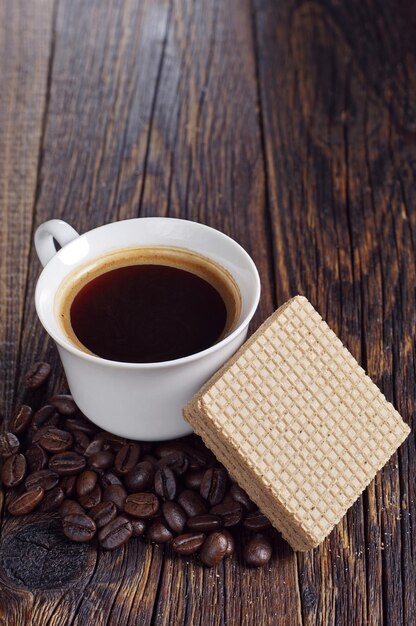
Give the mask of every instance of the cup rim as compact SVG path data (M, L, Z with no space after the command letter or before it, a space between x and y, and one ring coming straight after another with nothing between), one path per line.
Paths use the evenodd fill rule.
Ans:
M38 316L46 331L55 342L64 349L77 356L87 361L107 367L115 367L119 369L139 370L162 369L193 362L215 352L233 341L249 324L259 304L261 288L261 284L258 270L253 260L246 250L236 241L231 237L213 227L191 220L185 220L180 218L160 217L145 217L141 218L132 218L104 224L79 235L74 241L86 236L91 232L110 227L114 224L134 220L172 220L190 223L203 229L208 229L215 232L217 236L228 241L242 253L251 269L255 282L255 292L252 305L244 317L238 324L235 329L220 341L205 349L187 356L169 360L146 363L123 362L105 359L96 355L86 353L62 338L58 333L50 329L41 312L39 304L40 292L40 280L46 268L59 256L60 252L70 246L73 242L67 244L56 253L43 269L37 281L35 292L35 305Z

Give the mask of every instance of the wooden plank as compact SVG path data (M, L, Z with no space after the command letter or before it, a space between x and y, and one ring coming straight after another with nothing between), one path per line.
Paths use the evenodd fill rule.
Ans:
M21 329L21 322L26 284L26 275L31 235L33 212L37 186L40 145L42 138L52 37L53 0L41 0L36 8L33 3L23 0L14 2L10 0L0 3L0 81L2 88L0 95L0 321L0 357L1 369L0 384L1 416L8 416L13 408L15 380Z
M7 1L0 4L0 81L2 88L0 95L0 325L0 362L1 366L0 387L0 411L2 427L14 409L15 380L22 330L21 324L27 283L27 274L34 207L37 191L39 159L47 100L47 89L52 39L53 0L41 0L35 9L33 3L19 0L15 2ZM0 622L9 624L5 611L12 605L17 614L21 614L16 597L12 599L2 593L0 587ZM3 517L3 493L1 489L0 494L1 513Z
M53 217L65 219L81 232L117 218L119 212L125 205L129 207L129 216L136 215L142 181L153 102L156 91L170 9L168 1L102 3L98 0L87 3L80 1L60 2L56 17L49 97L34 226ZM2 566L0 570L0 609L7 624L88 624L127 623L130 608L135 606L136 624L149 624L162 561L162 551L133 540L127 550L114 554L98 554L95 548L88 549L72 547L71 555L57 525L45 533L42 516L34 515L22 522L17 519L8 519L3 529ZM34 308L34 288L40 269L32 244L29 265L28 282L23 319L19 312L17 319L23 328L22 351L19 363L12 365L18 380L17 397L38 406L53 389L63 389L63 376L57 353L38 322ZM54 374L47 390L26 393L22 383L22 375L30 362L39 357L49 360L53 365ZM3 562L7 544L15 545L20 557L17 561Z
M412 340L414 325L414 217L409 217L409 201L414 198L411 182L411 166L406 161L410 125L409 112L415 105L415 73L409 52L415 45L409 34L415 31L407 9L392 3L366 2L267 3L255 1L262 107L274 244L279 261L276 274L279 302L298 292L306 294L407 420L411 419L415 393L415 358ZM298 557L304 624L410 624L414 615L414 584L415 568L413 556L414 532L410 523L414 492L413 443L410 438L380 474L320 549ZM407 46L400 45L403 32Z
M375 117L370 98L365 117L365 130L367 149L367 163L370 188L367 192L372 207L379 248L378 264L381 270L382 316L383 323L380 350L372 349L371 343L374 314L368 304L365 313L366 336L370 337L367 353L384 389L410 425L414 424L415 388L415 346L413 340L416 305L414 288L416 277L414 236L415 232L415 214L410 209L410 202L414 201L414 183L409 176L414 165L410 153L413 114L416 104L416 72L410 56L415 51L416 13L404 4L398 12L394 3L377 2L373 5L383 29L383 45L388 54L383 57L379 80L371 74L366 74L374 100L381 100L380 115ZM414 514L415 438L410 437L383 474L383 481L376 481L379 523L382 546L383 615L385 624L412 624L416 610L415 586L416 570L414 551L416 532L411 520ZM373 285L366 287L371 294Z

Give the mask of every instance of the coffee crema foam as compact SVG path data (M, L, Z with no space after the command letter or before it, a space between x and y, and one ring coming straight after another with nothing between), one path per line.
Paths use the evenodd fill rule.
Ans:
M84 287L99 276L120 268L137 265L158 265L171 267L187 271L203 279L216 289L224 302L227 312L226 321L223 331L214 344L219 342L235 328L241 313L241 295L237 283L229 271L210 258L184 248L167 246L142 246L138 247L124 248L107 252L74 269L62 282L55 296L54 311L64 335L76 347L87 354L96 355L77 338L71 323L71 307L76 297Z

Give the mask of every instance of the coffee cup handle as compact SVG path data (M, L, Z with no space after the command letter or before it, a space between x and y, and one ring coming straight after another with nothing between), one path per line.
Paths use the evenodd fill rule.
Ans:
M52 219L41 224L36 230L34 239L36 251L40 261L44 267L48 263L57 252L55 247L54 238L59 244L62 247L69 243L76 238L79 237L79 233L71 226L64 221L59 219Z

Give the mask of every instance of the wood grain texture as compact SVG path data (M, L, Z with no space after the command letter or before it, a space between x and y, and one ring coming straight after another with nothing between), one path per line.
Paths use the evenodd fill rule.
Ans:
M56 350L37 322L33 302L35 282L40 270L31 241L34 227L53 216L65 219L81 232L110 221L138 216L162 215L199 220L232 235L252 254L261 274L263 293L254 328L278 305L296 293L305 293L411 425L416 396L414 327L416 320L415 213L416 10L406 0L353 0L347 4L331 0L242 0L193 2L186 0L69 1L20 1L0 5L1 79L0 176L0 321L3 412L7 419L14 405L23 399L38 406L49 392L65 385ZM297 556L276 536L274 561L265 570L253 571L241 564L242 537L235 558L212 570L202 569L196 560L176 558L168 549L135 540L116 553L67 546L55 521L39 514L20 520L4 516L0 552L0 624L104 625L295 626L409 626L415 622L415 443L413 434L319 549ZM49 359L55 369L47 390L27 393L20 379L35 358Z
M414 211L409 215L409 198L414 192L408 158L415 101L414 40L409 36L415 17L405 3L357 2L345 4L334 2L267 3L255 2L261 99L277 290L279 304L296 293L306 294L410 424L414 413L414 330L415 302ZM318 551L298 557L303 624L410 624L415 618L415 597L407 588L414 580L413 548L415 536L410 523L409 500L414 494L414 464L414 440L411 436Z
M26 284L34 205L37 191L38 167L46 107L52 36L53 0L41 0L36 10L32 2L7 0L0 4L0 118L0 318L0 354L1 372L0 381L1 413L6 416L13 408L17 359L20 345L21 323Z
M0 4L0 112L0 342L0 426L15 408L16 369L20 353L22 334L22 315L27 287L27 275L33 220L33 212L37 194L41 143L44 129L51 50L53 11L53 0L41 0L37 12L31 3L22 1L17 2L7 1ZM2 532L3 506L3 491L0 487L0 537Z
M34 214L34 225L56 216L68 221L81 232L117 218L121 198L117 180L126 174L125 194L129 184L140 190L140 173L143 168L153 101L169 15L169 3L148 1L139 3L58 2L53 37L53 55L39 181L39 192ZM135 623L150 624L162 553L134 542L126 553L99 555L92 549L82 575L60 588L15 590L15 582L4 579L0 615L9 624L89 624L126 623L131 606L136 606ZM62 371L56 351L37 320L33 305L35 284L40 268L32 245L30 258L23 324L22 354L17 367L18 379L17 397L39 406L47 393L64 386ZM22 383L22 375L30 362L39 357L45 358L53 364L54 374L46 391L26 393ZM44 567L59 567L59 561L49 557L50 547L46 546L40 557L42 565L37 572L41 580ZM17 520L8 520L3 529L3 540L6 544L22 523ZM122 619L113 618L119 602L125 606ZM135 200L129 197L131 216L136 214ZM38 532L34 530L33 543L37 543ZM30 245L30 233L25 240Z

